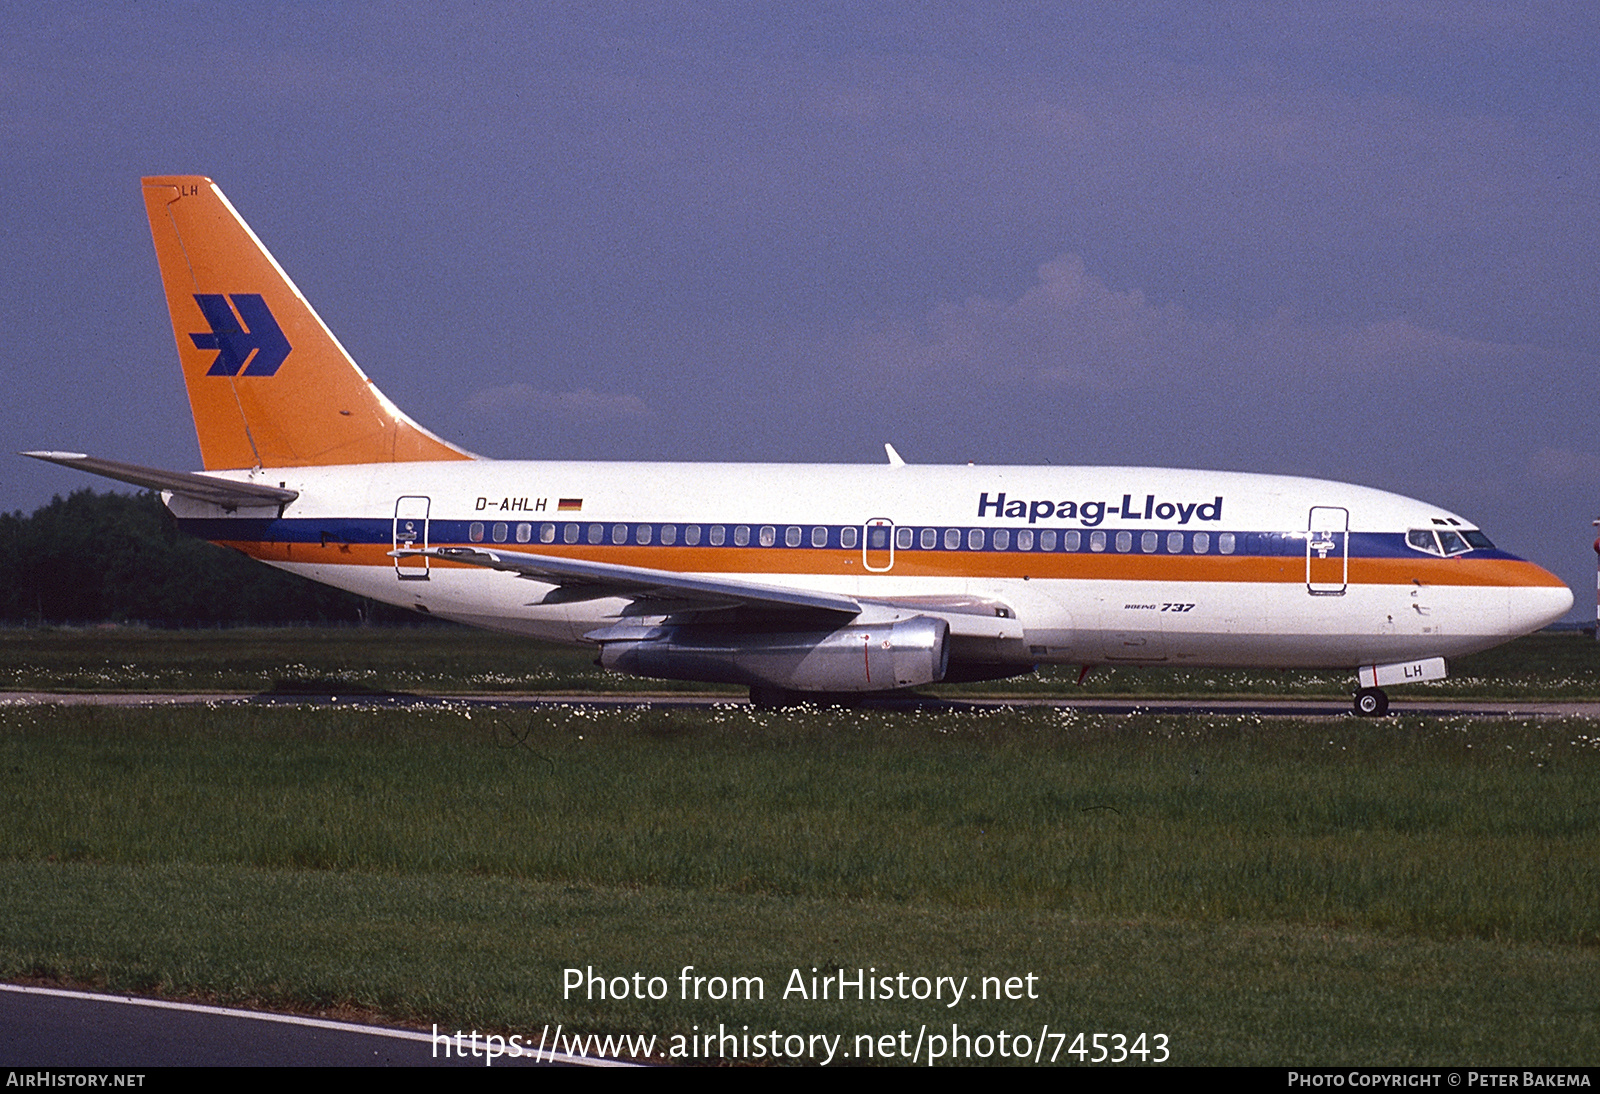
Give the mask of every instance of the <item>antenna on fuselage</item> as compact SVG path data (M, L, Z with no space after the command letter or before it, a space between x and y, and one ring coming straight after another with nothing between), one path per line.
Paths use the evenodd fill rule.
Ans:
M884 446L887 456L890 467L900 467L905 466L905 461L891 444L886 442Z

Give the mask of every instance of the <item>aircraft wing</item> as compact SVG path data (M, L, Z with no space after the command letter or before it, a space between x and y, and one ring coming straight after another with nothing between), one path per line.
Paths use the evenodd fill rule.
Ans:
M255 483L239 482L197 473L171 471L95 458L79 453L44 451L29 451L21 455L85 471L149 489L170 492L221 506L226 509L283 505L298 498L297 491Z
M558 586L541 603L549 603L617 596L635 601L627 615L658 615L686 611L709 611L745 607L781 611L822 611L852 618L862 611L861 603L850 597L823 592L764 585L758 583L513 551L458 547L402 549L391 552L396 557L428 556L436 559L505 571Z

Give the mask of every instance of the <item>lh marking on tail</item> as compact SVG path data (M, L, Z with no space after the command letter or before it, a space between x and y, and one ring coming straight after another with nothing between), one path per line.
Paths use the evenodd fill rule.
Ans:
M208 370L208 376L273 376L289 354L291 347L261 294L240 293L229 296L222 294L195 294L194 298L211 329L211 333L191 333L190 337L197 348L219 350L218 355Z

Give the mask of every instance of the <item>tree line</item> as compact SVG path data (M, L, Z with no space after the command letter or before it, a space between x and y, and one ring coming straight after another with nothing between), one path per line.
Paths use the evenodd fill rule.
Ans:
M11 572L0 586L0 624L139 623L167 627L354 623L416 621L412 614L298 578L182 533L156 493L99 493L87 488L54 500L30 514L0 512L0 544Z

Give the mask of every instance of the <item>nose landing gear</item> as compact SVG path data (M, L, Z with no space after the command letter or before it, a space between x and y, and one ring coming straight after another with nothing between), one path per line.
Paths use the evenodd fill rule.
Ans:
M1387 715L1389 702L1386 693L1379 687L1363 687L1354 693L1353 710L1356 715L1364 717L1381 717Z

